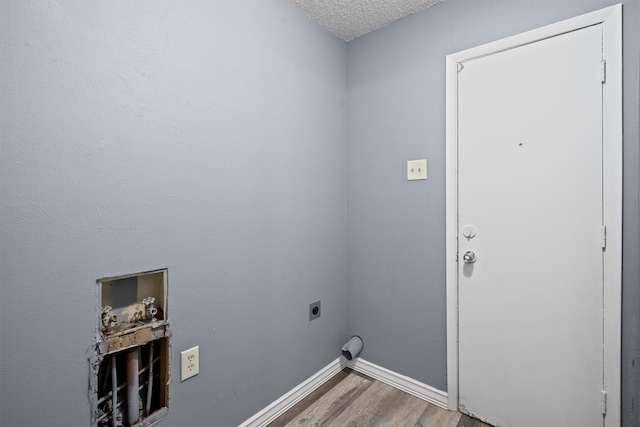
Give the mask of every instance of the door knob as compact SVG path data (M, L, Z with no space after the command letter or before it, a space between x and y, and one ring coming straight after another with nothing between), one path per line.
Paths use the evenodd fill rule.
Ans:
M467 251L463 256L463 258L464 262L468 264L476 262L477 258L475 253L471 251Z

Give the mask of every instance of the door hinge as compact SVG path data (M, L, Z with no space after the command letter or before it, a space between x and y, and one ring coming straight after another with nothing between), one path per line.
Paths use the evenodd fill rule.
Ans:
M604 226L601 226L601 245L602 249L606 249L606 226L602 225Z
M605 415L606 415L607 411L607 392L604 390L602 390L602 414Z
M602 60L600 64L600 73L601 83L606 83L606 60Z

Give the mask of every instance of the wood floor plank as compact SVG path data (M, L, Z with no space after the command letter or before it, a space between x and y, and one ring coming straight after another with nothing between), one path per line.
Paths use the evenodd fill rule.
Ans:
M450 411L444 409L431 404L429 404L426 410L423 412L414 427L457 427L462 414L458 412Z
M346 368L327 381L317 389L299 402L275 420L268 424L268 427L284 427L292 420L326 394L339 383L349 376L353 374L354 371L349 368Z
M427 402L421 400L376 380L370 387L355 400L348 408L331 422L327 427L351 427L374 426L387 427L406 426L413 427L417 419L426 407Z
M445 410L356 371L346 368L267 426L270 427L492 427L487 424L458 412Z
M392 417L387 417L392 423L386 425L402 427L415 427L416 421L419 414L430 404L423 400L396 389L396 391L402 394L402 399L397 399L398 406L394 409Z
M490 425L486 424L481 421L468 416L464 414L462 414L457 426L455 427L491 427Z
M331 421L337 417L374 383L372 379L359 375L349 375L337 384L323 396L285 425L287 427L317 427L324 426L331 423Z

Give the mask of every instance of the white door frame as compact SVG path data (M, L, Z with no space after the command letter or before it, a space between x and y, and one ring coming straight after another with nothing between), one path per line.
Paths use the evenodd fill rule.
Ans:
M621 328L622 229L622 4L610 7L481 46L448 55L446 59L446 215L446 275L447 297L447 353L448 409L458 410L459 397L458 360L458 207L457 131L458 67L466 61L496 53L586 27L603 24L603 46L606 63L606 82L603 86L603 184L604 218L606 229L606 249L604 253L604 385L606 393L606 410L605 427L620 426Z

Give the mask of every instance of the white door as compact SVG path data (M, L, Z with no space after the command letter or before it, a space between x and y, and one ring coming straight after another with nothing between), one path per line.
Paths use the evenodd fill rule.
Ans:
M603 224L602 25L596 25L464 62L458 73L458 184L459 401L461 410L495 425L514 427L594 427L603 425L602 401L603 379ZM464 262L463 255L469 251L475 253L475 262Z

